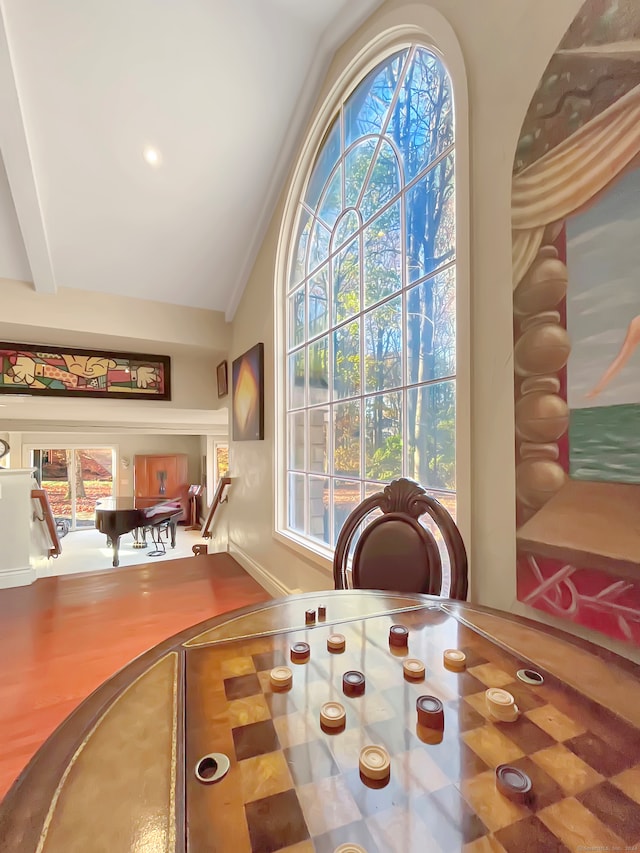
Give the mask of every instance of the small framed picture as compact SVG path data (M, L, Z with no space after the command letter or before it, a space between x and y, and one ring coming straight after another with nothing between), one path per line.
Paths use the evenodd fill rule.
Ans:
M217 365L217 389L219 398L226 396L228 392L228 381L227 362L226 360Z

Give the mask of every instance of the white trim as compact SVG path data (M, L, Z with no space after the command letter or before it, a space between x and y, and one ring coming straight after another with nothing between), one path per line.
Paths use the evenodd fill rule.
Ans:
M274 277L274 379L275 413L274 470L275 494L273 524L273 537L292 546L285 536L285 477L281 475L286 469L285 442L286 423L284 419L286 386L285 330L286 326L286 284L293 245L293 234L297 207L306 179L327 127L339 104L380 61L394 50L411 43L420 43L440 56L450 76L454 100L456 168L456 316L457 320L456 361L456 468L457 522L469 555L471 551L471 299L470 273L471 265L470 220L471 197L468 86L464 57L454 30L443 15L428 6L413 3L377 16L361 28L354 38L354 55L326 92L325 100L312 121L287 187L276 253ZM313 551L305 546L304 555L313 560Z
M4 589L23 586L32 584L37 578L37 572L34 567L28 566L27 567L17 568L4 571L0 571L0 589Z
M246 552L230 541L228 545L228 553L244 568L247 573L275 598L284 597L300 591L297 589L290 589L283 584L273 575L249 556Z
M20 475L31 474L35 473L36 469L31 467L19 468L8 468L0 467L0 471L3 476L14 475Z
M329 575L333 578L333 553L329 548L322 549L320 544L317 549L313 549L313 543L305 538L301 537L297 537L290 531L281 531L275 530L273 534L274 539L303 557L308 561L312 562L321 570Z

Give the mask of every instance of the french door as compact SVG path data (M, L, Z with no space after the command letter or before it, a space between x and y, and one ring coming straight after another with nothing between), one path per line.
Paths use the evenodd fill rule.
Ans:
M36 470L36 478L48 496L54 517L58 520L66 520L70 529L93 528L95 521L95 505L97 500L114 495L114 473L115 452L113 448L74 448L32 449L32 465Z

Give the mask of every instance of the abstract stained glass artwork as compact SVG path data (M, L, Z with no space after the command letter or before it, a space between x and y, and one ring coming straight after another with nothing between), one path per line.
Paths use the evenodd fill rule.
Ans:
M264 347L263 343L259 343L233 361L232 369L233 389L232 419L233 423L233 440L238 441L264 440Z
M95 398L165 400L171 400L170 377L170 358L166 356L99 351L41 345L21 344L0 342L0 393Z

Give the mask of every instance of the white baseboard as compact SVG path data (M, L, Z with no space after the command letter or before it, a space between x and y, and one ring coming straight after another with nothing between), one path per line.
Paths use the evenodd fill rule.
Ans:
M26 567L0 571L0 589L3 589L22 586L29 585L35 581L37 577L37 573L34 567L28 566Z
M298 589L294 590L287 587L234 543L230 541L228 544L228 552L245 570L255 580L268 592L276 598L286 596L301 591Z

